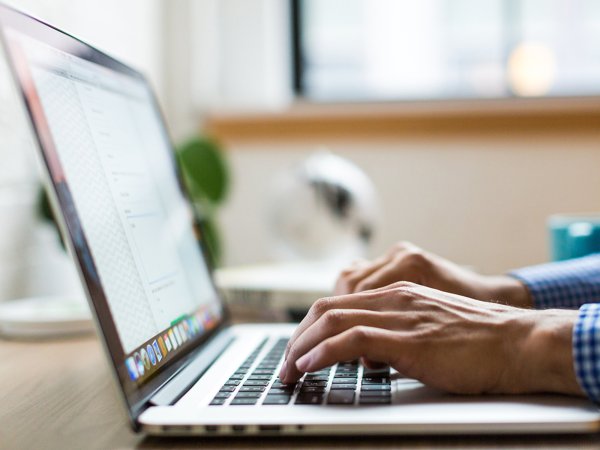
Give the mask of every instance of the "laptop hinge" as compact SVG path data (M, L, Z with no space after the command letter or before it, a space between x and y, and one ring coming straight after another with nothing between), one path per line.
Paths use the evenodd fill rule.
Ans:
M192 386L208 369L231 343L235 339L234 335L229 326L216 336L205 345L201 352L194 357L189 364L170 380L159 389L149 400L150 404L156 406L164 406L171 405L184 395Z

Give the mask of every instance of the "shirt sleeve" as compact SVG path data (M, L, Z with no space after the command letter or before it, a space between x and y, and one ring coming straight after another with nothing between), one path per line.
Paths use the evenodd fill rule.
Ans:
M508 274L518 279L526 285L533 299L535 308L539 309L560 308L577 309L583 304L600 302L600 254L595 254L586 257L528 267L512 271Z
M579 384L590 399L597 403L600 403L600 304L585 304L579 310L579 314L573 329L573 357L575 373Z

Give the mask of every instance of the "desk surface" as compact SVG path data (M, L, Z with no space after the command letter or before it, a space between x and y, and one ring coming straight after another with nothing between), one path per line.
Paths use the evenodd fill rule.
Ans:
M383 438L355 437L351 439L337 438L304 438L198 439L151 438L134 434L128 427L114 388L98 341L93 336L71 340L48 342L20 342L0 341L0 448L20 449L31 448L55 449L172 448L246 448L252 446L268 448L434 448L600 448L600 436L521 436L439 437L389 437Z

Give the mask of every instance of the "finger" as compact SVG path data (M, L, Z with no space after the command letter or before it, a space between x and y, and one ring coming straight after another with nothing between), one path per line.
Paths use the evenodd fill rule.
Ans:
M418 286L408 282L397 282L390 286L380 288L361 293L319 299L312 305L305 317L295 330L288 342L285 353L286 360L291 347L299 336L323 314L332 309L360 309L378 311L384 311L395 310L398 306L397 302L389 302L383 301L390 295L400 297L399 292L404 291L407 295L414 289L418 288ZM396 295L391 294L395 291ZM381 295L384 293L388 295Z
M355 288L358 283L372 273L376 271L381 267L385 265L390 261L391 257L390 254L377 259L373 262L357 268L348 269L342 272L336 283L335 289L334 291L336 295L342 295L355 292Z
M302 373L316 371L333 365L339 362L357 359L363 357L370 360L394 366L398 365L398 355L402 355L404 346L402 342L393 331L370 327L358 326L326 340L296 361L296 369Z
M361 359L361 364L368 369L374 370L383 369L387 367L388 367L388 365L384 363L376 362L364 357L362 358Z
M295 363L297 359L301 357L320 343L331 337L357 326L364 326L394 330L402 323L406 328L406 324L403 316L396 313L371 311L365 310L341 309L335 309L327 312L309 327L299 336L291 347L285 362L286 366L284 370L280 373L281 380L287 383L291 383L297 381L303 374L296 369ZM406 316L407 320L411 316Z
M412 276L404 268L401 261L394 259L358 283L355 288L357 292L374 289L386 286L398 281L413 281Z

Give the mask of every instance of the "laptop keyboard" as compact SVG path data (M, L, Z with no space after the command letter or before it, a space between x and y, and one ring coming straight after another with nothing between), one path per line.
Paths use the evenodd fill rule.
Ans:
M295 384L283 384L277 375L284 354L288 339L278 340L257 364L257 358L267 344L267 339L260 343L257 347L223 385L210 403L213 406L255 405L319 405L323 404L338 405L378 405L391 403L391 386L389 369L377 370L366 369L356 361L346 362L315 372L306 374Z

